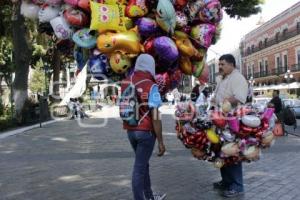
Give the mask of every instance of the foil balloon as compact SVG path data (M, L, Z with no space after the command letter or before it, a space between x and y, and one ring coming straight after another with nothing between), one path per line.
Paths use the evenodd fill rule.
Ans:
M62 2L62 0L45 0L45 3L51 5L60 5Z
M262 145L265 146L270 146L275 138L275 137L272 131L269 131L265 132L262 136Z
M125 31L127 32L114 33L108 32L101 34L100 35L97 39L97 48L103 53L112 53L116 51L120 51L125 54L131 54L136 55L143 51L143 47L140 43L140 39L137 33L133 31Z
M216 31L216 27L214 25L208 24L200 24L198 25L193 27L191 31L191 37L195 39L200 45L206 48L207 48L211 45L212 41L212 39Z
M154 42L154 38L151 38L151 37L147 39L144 43L144 48L145 52L153 56L155 56Z
M80 47L86 48L90 49L95 47L96 46L96 42L97 38L91 34L91 32L88 28L84 28L84 29L79 30L75 33L73 34L72 38L75 43Z
M146 0L129 0L127 5L125 11L126 16L131 17L141 17L147 14L148 10L148 9L146 5Z
M184 11L187 15L189 19L190 22L194 22L193 21L198 13L199 13L200 9L204 7L205 6L205 2L201 0L196 0L198 1L189 1L187 5L184 9Z
M219 158L217 158L214 162L214 166L219 169L223 167L225 163L223 162L225 161Z
M173 0L174 8L175 6L176 10L181 10L187 5L188 1L189 0Z
M103 4L97 3L93 1L90 1L91 15L91 20L90 29L93 30L97 30L100 32L104 32L108 30L119 31L126 31L127 29L128 21L131 21L126 17L125 16L125 6L116 4L114 5Z
M58 50L63 54L67 55L71 55L73 51L74 47L74 42L70 40L59 40L56 44L57 50Z
M209 69L207 64L205 64L200 76L198 79L201 84L204 84L208 82L209 78Z
M260 151L258 147L256 146L248 146L250 147L246 147L246 149L242 152L245 157L249 160L257 160L259 157Z
M166 72L161 74L156 74L155 77L156 82L158 86L160 94L163 95L165 95L170 89L171 81L168 73Z
M224 113L228 113L232 110L232 106L230 102L228 100L224 100L221 106L222 112Z
M177 120L185 122L189 122L193 120L193 119L196 114L196 110L195 105L191 102L187 103L189 104L179 104L177 105L177 109L175 113L176 119Z
M77 65L77 67L80 71L84 67L88 60L89 56L89 51L86 49L76 46L75 45L74 52L74 57L76 61Z
M83 12L82 11L77 9L70 8L65 10L64 9L63 15L66 21L71 25L77 27L81 27L86 26L89 22L88 16Z
M232 142L230 143L224 144L221 149L222 152L227 156L236 156L238 155L240 150L238 144L236 143Z
M204 68L205 64L205 59L201 60L203 61L196 61L192 62L192 66L193 76L197 78L199 78Z
M205 157L206 153L202 150L196 148L192 148L191 151L192 155L196 158L199 159L203 159L201 158Z
M164 66L165 69L173 68L177 66L173 64L177 61L179 54L178 50L175 43L174 44L173 40L168 37L164 36L162 36L154 39L154 45L155 53L158 59L158 65L160 66Z
M144 17L137 20L136 25L138 26L138 30L140 35L145 38L147 38L151 36L156 34L159 29L157 24L155 20L150 18L149 18Z
M202 8L199 13L199 17L202 22L209 23L214 23L212 24L219 23L222 19L223 15L220 1L218 0L215 0L211 1Z
M40 8L39 6L31 3L25 2L27 1L22 1L21 7L21 11L20 11L23 16L27 18L33 19L37 19L38 17L38 15Z
M77 6L78 5L78 1L80 0L64 0L65 3L70 5L73 6Z
M274 112L274 108L267 108L263 114L262 116L262 120L264 120L268 122L269 122L269 121L273 116Z
M94 77L99 80L103 80L106 79L106 76L108 72L109 66L110 68L107 56L103 54L98 54L100 55L95 55L90 58L88 62L89 71L93 76Z
M219 39L220 39L222 28L221 24L217 24L216 27L216 31L212 39L212 44L216 44Z
M180 69L178 67L175 71L171 71L167 72L169 73L171 83L170 88L173 89L177 88L177 87L180 83L182 79L182 73Z
M118 53L113 53L110 58L110 64L111 68L115 73L119 74L123 74L131 67L132 63L131 64L131 59L125 55L122 54L117 52Z
M79 0L78 3L78 7L87 12L90 13L91 9L90 11L90 1L88 0Z
M175 31L174 36L176 44L177 47L182 56L190 57L194 57L195 59L200 60L203 58L203 54L198 51L193 45L189 38L189 37L186 33L179 31Z
M181 29L185 27L186 25L187 27L188 21L187 16L182 12L180 11L176 11L176 27L177 29Z
M180 69L182 72L183 73L187 75L192 75L192 64L189 57L181 56L180 58L179 65Z
M62 39L69 39L73 33L69 25L62 16L58 16L50 21L50 23L52 27L57 38Z
M156 11L156 20L158 24L162 29L168 33L169 33L173 34L176 26L176 15L175 10L170 0L159 0Z
M236 138L235 135L234 135L228 130L224 130L222 134L222 138L226 140L225 141L229 142L233 142L235 139Z
M55 6L47 5L49 4L44 4L40 9L38 14L39 18L39 22L43 23L44 22L48 22L57 17L58 16L60 11L59 7Z
M227 120L229 127L230 130L234 133L238 133L240 130L240 124L239 120L235 117L229 117Z
M220 128L224 128L226 125L226 121L224 115L220 112L216 111L212 111L211 114L211 116L210 117L214 125L215 125Z
M219 137L213 129L208 129L207 132L207 137L211 143L216 144L220 142L220 138Z
M127 0L97 0L98 3L106 4L113 5L115 4L122 5L127 3Z
M259 117L252 115L246 115L244 116L243 116L241 120L243 124L249 127L254 128L259 127L261 123L261 121Z

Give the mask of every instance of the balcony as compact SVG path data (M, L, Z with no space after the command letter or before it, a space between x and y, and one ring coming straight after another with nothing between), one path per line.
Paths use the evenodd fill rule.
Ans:
M257 46L252 47L247 49L243 49L245 50L241 52L243 58L244 57L245 57L262 50L279 43L289 39L298 35L300 35L300 29L295 28L292 30L283 32L278 35L277 34L274 38L270 38L268 41L264 41L262 45L261 43L260 46L258 42Z
M266 71L256 72L252 73L254 74L249 74L248 76L244 76L248 79L252 78L250 77L257 78L261 78L271 76L277 76L284 75L287 71L289 68L291 72L299 72L300 70L300 62L299 64L295 64L290 66L290 68L286 67L281 67Z

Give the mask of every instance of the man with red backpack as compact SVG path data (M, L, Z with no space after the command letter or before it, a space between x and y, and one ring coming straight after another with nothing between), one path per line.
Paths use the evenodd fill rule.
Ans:
M163 200L166 196L166 194L161 195L152 193L151 184L149 172L149 163L154 147L157 138L158 144L158 156L162 156L165 152L165 148L162 135L162 126L160 116L158 109L161 104L161 97L155 81L155 62L152 56L148 54L141 54L136 61L134 72L133 74L122 82L121 89L121 97L119 101L120 115L123 120L123 128L127 130L128 137L135 154L135 160L132 177L132 187L134 198L134 200Z

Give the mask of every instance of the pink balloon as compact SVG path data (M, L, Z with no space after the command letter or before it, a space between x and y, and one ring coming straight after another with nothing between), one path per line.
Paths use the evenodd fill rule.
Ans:
M234 133L238 133L240 128L240 124L239 120L235 117L229 117L229 119L227 120L230 130L234 132Z

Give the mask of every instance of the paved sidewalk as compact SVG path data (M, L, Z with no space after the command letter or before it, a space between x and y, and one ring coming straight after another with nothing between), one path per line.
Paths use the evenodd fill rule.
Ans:
M6 200L132 200L131 187L131 173L133 162L133 154L124 131L121 131L121 121L113 118L103 119L84 119L81 128L76 120L68 120L46 125L42 128L33 129L24 133L5 138L0 140L0 200ZM170 115L163 115L163 127L167 149L167 155L161 158L154 155L151 160L152 185L155 191L167 192L167 200L219 200L223 199L212 187L212 182L220 180L219 171L209 163L195 160L177 139L174 133L174 121ZM300 138L292 136L278 138L272 149L265 150L261 161L249 164L244 164L246 195L240 199L269 200L280 200L299 199L300 193L299 187L300 183ZM108 110L106 111L115 117L116 111ZM172 113L172 109L164 108L166 112ZM106 126L100 127L105 122Z

